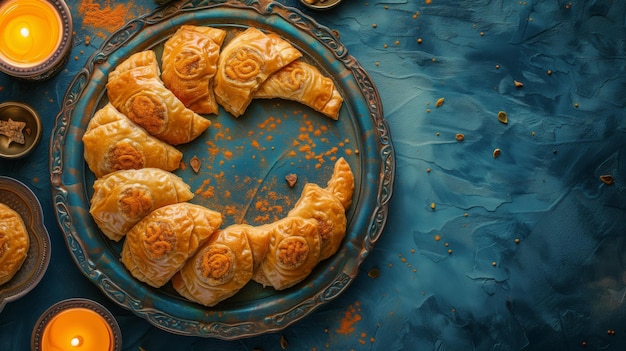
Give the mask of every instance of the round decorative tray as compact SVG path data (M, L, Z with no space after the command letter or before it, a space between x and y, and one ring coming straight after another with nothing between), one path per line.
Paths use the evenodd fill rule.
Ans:
M107 39L70 84L52 134L50 166L54 206L69 250L79 267L109 298L160 328L177 334L234 339L283 329L339 295L349 286L383 230L387 216L387 205L392 193L394 174L394 151L378 93L370 77L332 32L297 10L273 1L178 1L130 22ZM207 116L213 125L195 141L178 147L183 153L183 167L174 172L190 185L196 196L189 201L222 212L225 225L243 222L258 225L282 218L295 203L307 181L325 186L333 170L334 159L342 156L350 163L355 176L355 192L352 204L347 213L348 221L346 236L338 252L320 263L307 279L292 288L276 291L251 282L234 296L209 309L182 298L169 284L156 290L133 278L119 260L122 244L108 240L99 230L88 214L94 176L84 162L82 138L91 116L108 102L105 85L108 73L134 52L150 49L160 58L164 42L183 24L214 26L228 31L226 42L237 31L250 26L278 34L302 51L305 60L333 79L344 99L338 120L334 121L298 103L281 100L255 100L241 117L235 118L222 109L217 116ZM299 179L292 189L285 180L285 175L296 173ZM188 164L194 156L199 158L202 165L197 173Z
M11 280L0 286L0 312L6 303L17 299L25 295L38 284L46 272L50 259L51 252L50 239L43 222L43 214L40 203L31 189L18 180L4 176L0 176L0 201L15 211L21 216L29 235L30 244L27 256L21 267Z

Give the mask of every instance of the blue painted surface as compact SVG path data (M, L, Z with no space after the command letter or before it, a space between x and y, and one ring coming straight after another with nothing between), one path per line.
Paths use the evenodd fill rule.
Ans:
M20 82L0 74L0 100L18 100L34 106L43 115L45 132L35 154L19 161L0 161L0 174L12 176L29 185L40 198L53 247L51 264L41 283L26 296L7 305L0 315L0 350L28 350L30 334L39 315L54 302L70 297L90 297L112 310L122 328L124 350L208 349L279 350L281 334L293 350L425 350L567 350L584 349L623 350L626 345L626 310L624 306L626 261L625 124L625 4L617 1L455 1L433 0L431 4L411 1L347 1L328 13L302 10L323 25L340 32L341 41L371 76L380 94L396 152L396 178L386 228L352 285L340 296L283 331L235 341L180 336L167 333L111 302L75 265L64 242L52 206L48 164L50 133L69 83L103 41L102 29L83 25L79 11L74 12L75 45L66 69L49 81L39 83ZM156 8L150 1L136 0L129 11L139 16ZM348 311L359 316L351 332L342 333L341 322L349 322ZM505 125L497 121L497 111L506 111L510 121ZM606 186L599 177L608 173L616 179L614 185ZM375 280L366 274L375 267L381 274ZM492 153L498 147L502 154L494 160ZM299 2L286 0L280 2L299 7ZM442 96L446 100L439 108L434 105ZM464 134L464 141L455 141L456 133ZM515 88L514 80L524 83Z

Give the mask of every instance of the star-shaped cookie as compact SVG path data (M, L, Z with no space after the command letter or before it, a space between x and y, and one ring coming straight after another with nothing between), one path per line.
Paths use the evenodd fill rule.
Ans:
M25 140L23 132L24 127L26 126L26 122L13 121L10 117L7 121L0 120L0 135L5 135L8 139L8 146L11 142L15 142L21 144L25 144Z

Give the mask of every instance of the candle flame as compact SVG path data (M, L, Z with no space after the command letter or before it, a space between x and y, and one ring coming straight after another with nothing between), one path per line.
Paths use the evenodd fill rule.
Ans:
M81 346L83 342L83 340L81 336L74 336L76 337L72 338L70 342L71 346L76 347Z
M30 33L30 31L28 27L26 26L24 26L20 28L20 34L24 37L26 38L29 37Z

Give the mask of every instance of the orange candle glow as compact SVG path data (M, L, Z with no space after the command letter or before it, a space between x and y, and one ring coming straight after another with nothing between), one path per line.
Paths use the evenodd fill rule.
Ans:
M59 48L62 38L63 26L59 12L46 0L9 0L3 2L0 6L0 59L17 67L34 67L46 61Z
M62 311L53 317L45 327L41 340L41 351L112 351L114 343L112 328L101 315L94 311L86 308L71 308Z

